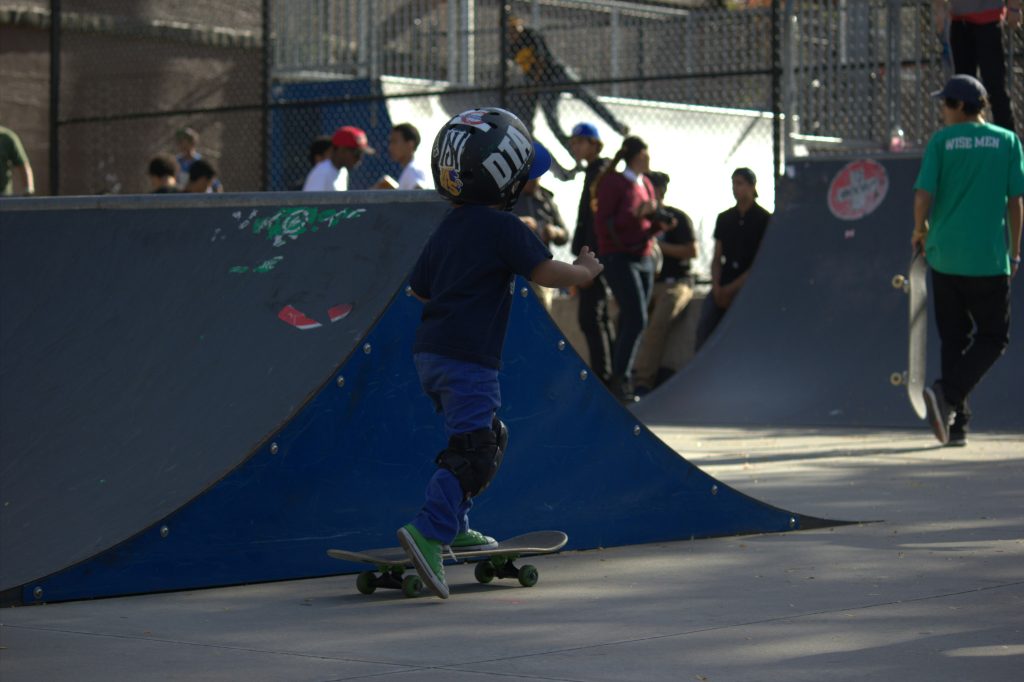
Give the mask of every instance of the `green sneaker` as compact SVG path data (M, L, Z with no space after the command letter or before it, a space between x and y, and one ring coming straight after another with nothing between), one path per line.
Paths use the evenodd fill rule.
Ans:
M399 529L397 535L399 542L411 561L424 584L438 597L446 600L449 596L449 589L446 583L442 555L442 544L438 541L428 539L410 523Z
M461 532L455 537L450 546L452 550L479 550L492 549L498 546L497 541L493 538L471 529Z

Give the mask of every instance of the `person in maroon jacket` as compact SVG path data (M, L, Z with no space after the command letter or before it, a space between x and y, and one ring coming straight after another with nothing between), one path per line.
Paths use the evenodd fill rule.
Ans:
M650 219L658 208L654 187L645 174L649 171L650 158L646 144L640 137L632 136L624 139L622 146L594 183L593 190L596 203L594 226L605 277L619 306L617 332L612 353L612 379L609 386L621 401L632 402L635 398L632 386L632 368L641 336L647 324L647 312L655 276L652 240L660 229ZM621 161L626 163L622 173L615 170Z

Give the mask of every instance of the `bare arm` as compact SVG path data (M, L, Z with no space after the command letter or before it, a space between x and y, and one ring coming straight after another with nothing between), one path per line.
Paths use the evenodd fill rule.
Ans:
M410 286L408 290L411 295L415 298L422 303L427 303L430 299L424 297L420 295L414 290Z
M20 181L22 189L22 193L26 195L31 195L35 193L34 178L33 172L30 164L26 161L25 165L13 167L13 174L16 179Z
M697 257L697 247L696 242L688 244L674 244L662 241L660 246L664 254L673 258L684 260L692 259Z
M1011 197L1008 204L1010 259L1020 259L1021 253L1022 222L1024 224L1024 196ZM1011 264L1011 277L1015 276L1020 267L1019 264Z
M553 288L558 288L583 285L589 282L601 272L604 266L596 259L588 247L584 246L575 262L570 264L550 259L544 260L534 268L530 275L531 281L542 286Z
M915 224L911 242L914 248L924 249L929 227L928 223L932 202L932 195L928 192L924 190L918 190L915 192L914 205L914 218Z
M722 244L720 240L715 240L715 248L711 264L711 280L713 288L717 288L720 282L722 265Z

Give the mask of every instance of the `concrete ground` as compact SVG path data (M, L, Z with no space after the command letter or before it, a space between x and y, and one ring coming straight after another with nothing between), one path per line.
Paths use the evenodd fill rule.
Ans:
M387 680L692 680L702 681L971 680L1024 680L1024 435L973 435L966 449L937 448L926 429L916 433L871 431L659 430L661 437L713 475L758 498L805 514L879 522L803 532L624 547L535 558L542 580L531 590L512 584L476 585L469 566L449 568L452 599L406 599L393 590L367 597L354 592L354 576L11 609L0 612L0 678L5 682L121 680L288 680L318 682L372 678Z

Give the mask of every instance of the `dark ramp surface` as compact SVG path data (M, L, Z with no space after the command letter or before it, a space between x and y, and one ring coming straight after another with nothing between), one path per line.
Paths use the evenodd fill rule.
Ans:
M36 211L2 208L3 419L2 508L5 601L29 603L327 575L362 567L329 559L325 550L394 546L396 529L415 515L445 439L442 421L420 389L410 353L423 305L401 292L413 261L447 206L423 192L416 203L396 193L347 193L314 200L310 195L221 196L193 205L182 198L63 202ZM657 439L591 377L526 285L518 281L501 374L502 416L512 433L499 478L475 503L472 525L500 539L539 529L562 529L575 549L722 535L801 529L827 523L759 502L714 480ZM351 304L349 315L332 324L328 311Z
M928 427L914 415L904 388L889 385L890 373L907 369L907 296L890 286L893 274L907 274L911 251L913 185L921 161L917 158L875 159L884 170L887 190L875 210L881 178L861 162L847 169L847 160L794 163L791 175L780 184L776 213L744 291L694 361L633 410L647 424L692 425ZM1024 413L1016 399L1024 372L1024 346L1018 337L974 392L972 428L1011 431L1024 431ZM933 319L929 321L928 382L937 379L939 345ZM1024 312L1019 279L1014 286L1011 314L1015 330L1024 324ZM830 187L834 193L841 219L828 207Z
M18 601L30 603L317 576L363 570L366 566L329 559L325 550L394 546L396 529L411 518L422 503L424 486L435 468L433 459L446 443L441 419L421 391L411 357L411 346L422 306L410 296L398 295L339 370L298 413L234 471L199 496L117 546L73 567L22 586ZM505 365L501 373L502 417L509 425L512 438L498 478L473 506L472 526L500 539L539 529L559 529L569 534L569 548L582 549L698 537L795 530L833 524L761 503L713 479L656 438L590 376L531 292L519 282L505 350Z
M50 574L120 543L188 502L238 465L276 429L285 424L356 347L395 294L446 205L431 195L410 193L362 194L351 196L300 194L76 198L5 202L0 209L0 533L0 590Z

